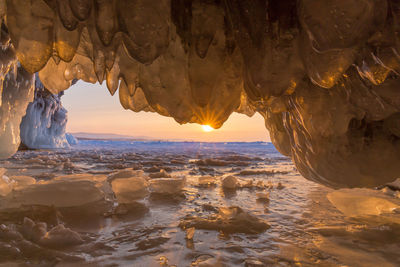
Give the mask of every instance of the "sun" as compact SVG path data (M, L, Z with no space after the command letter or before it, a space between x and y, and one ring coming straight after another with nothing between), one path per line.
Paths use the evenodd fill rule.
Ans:
M214 130L214 128L209 125L201 125L203 131L206 132L210 132Z

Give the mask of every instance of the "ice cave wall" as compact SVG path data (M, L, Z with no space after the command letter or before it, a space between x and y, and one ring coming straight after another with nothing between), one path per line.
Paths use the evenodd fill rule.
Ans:
M0 158L6 158L14 154L17 150L20 144L20 125L22 118L25 114L26 109L29 103L33 99L34 85L34 76L26 71L19 63L16 57L15 50L8 37L7 30L3 27L1 27L1 38L0 61L0 134Z
M232 112L242 112L249 115L259 112L263 115L273 142L280 152L291 157L299 170L306 178L334 187L375 186L393 180L400 175L400 125L399 56L400 3L395 0L287 0L283 1L265 0L241 1L237 0L47 0L1 0L0 11L21 65L30 73L38 72L43 85L55 94L68 88L75 78L90 82L105 82L112 95L118 90L122 106L133 111L150 111L172 117L179 123L194 122L220 128Z

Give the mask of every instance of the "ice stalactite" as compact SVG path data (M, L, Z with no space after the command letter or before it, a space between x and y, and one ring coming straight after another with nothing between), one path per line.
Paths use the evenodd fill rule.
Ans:
M67 111L62 105L61 100L62 92L56 95L51 94L43 85L38 77L36 75L35 86L35 94L34 101L28 105L25 116L23 117L20 128L21 134L21 142L30 149L58 148L68 148L70 145L66 135Z
M164 1L152 0L112 1L82 0L78 1L44 0L25 1L19 0L2 0L0 5L18 58L24 68L33 73L38 71L42 83L54 94L67 89L75 78L94 83L105 81L111 94L118 92L122 107L136 111L149 111L172 117L179 123L194 122L220 128L232 112L242 112L249 115L259 112L263 115L273 142L282 153L291 157L300 171L306 178L334 187L375 186L395 179L400 175L399 134L400 94L398 88L400 68L399 46L400 6L397 0L329 0L321 2L309 0L290 0L284 1L262 0L247 1L231 0L172 0Z

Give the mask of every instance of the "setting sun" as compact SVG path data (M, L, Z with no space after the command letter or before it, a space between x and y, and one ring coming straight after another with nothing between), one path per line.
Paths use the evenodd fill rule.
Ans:
M203 131L206 132L210 132L214 130L214 128L209 125L203 125L201 126Z

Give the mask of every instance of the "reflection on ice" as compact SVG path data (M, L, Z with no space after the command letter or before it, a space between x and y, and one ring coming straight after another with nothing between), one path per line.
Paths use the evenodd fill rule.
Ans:
M329 193L327 196L330 202L337 208L347 216L379 215L383 213L391 213L395 210L400 207L400 199L396 199L388 196L381 192L375 190L365 189L342 189Z

